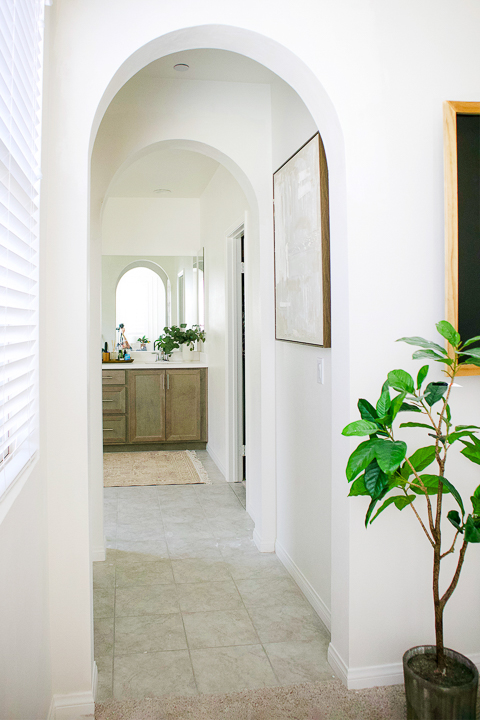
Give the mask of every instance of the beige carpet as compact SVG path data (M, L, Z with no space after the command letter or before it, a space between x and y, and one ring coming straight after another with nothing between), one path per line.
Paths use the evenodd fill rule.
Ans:
M358 691L348 691L337 679L332 681L239 692L225 695L204 695L192 697L178 697L170 696L140 700L112 701L96 705L95 720L404 720L406 715L403 685L384 687Z
M104 453L104 487L119 487L157 485L179 485L204 483L211 484L207 473L198 457L194 451L184 450L186 451L159 451Z

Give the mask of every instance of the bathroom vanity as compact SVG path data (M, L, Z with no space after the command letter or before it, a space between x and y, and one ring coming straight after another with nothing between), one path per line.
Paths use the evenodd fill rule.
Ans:
M178 443L198 448L205 447L207 440L207 366L203 363L135 363L129 364L114 363L102 365L103 441L109 450L125 449L130 450L147 446L153 449L154 445L169 447Z

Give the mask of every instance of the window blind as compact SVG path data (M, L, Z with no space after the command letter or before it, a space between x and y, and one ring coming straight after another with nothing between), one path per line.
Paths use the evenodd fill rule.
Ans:
M38 300L38 248L41 110L43 39L43 0L1 0L0 5L0 497L35 454L37 448Z

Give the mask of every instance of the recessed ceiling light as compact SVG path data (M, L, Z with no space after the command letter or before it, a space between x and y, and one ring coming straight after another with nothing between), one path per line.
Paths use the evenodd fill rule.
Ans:
M157 194L166 194L171 193L171 190L167 189L163 189L159 188L161 189L155 189L153 192Z
M176 71L183 72L187 71L189 69L189 65L184 63L180 63L173 66Z

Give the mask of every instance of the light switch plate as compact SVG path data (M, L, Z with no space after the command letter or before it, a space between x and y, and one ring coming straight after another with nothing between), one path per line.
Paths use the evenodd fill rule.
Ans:
M324 367L323 358L317 358L317 383L322 384L324 384Z

